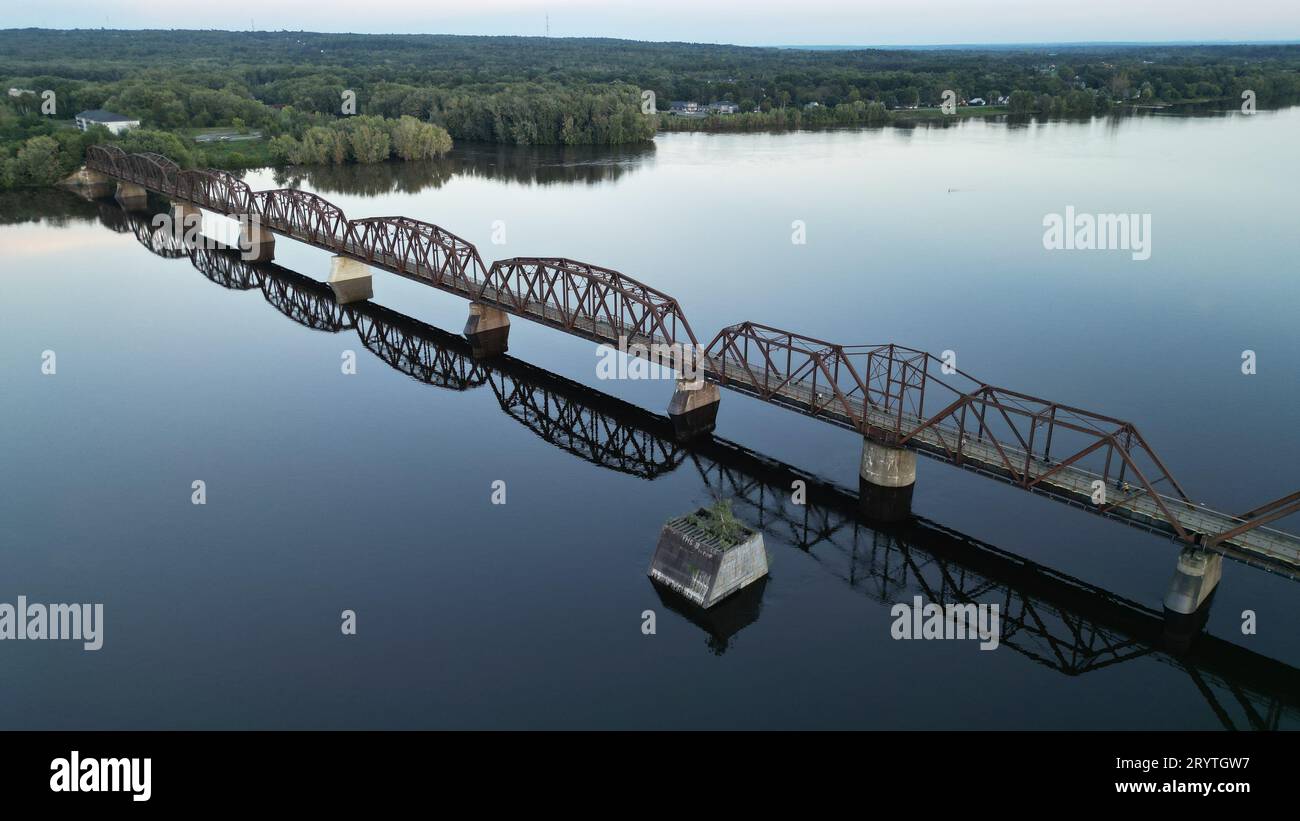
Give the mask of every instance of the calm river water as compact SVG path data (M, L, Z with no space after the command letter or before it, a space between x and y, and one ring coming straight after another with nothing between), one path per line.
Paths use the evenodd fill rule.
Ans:
M1206 630L1188 649L1162 631L1161 602L1179 550L1175 544L922 458L910 525L877 531L854 516L859 438L724 390L714 443L681 448L665 433L666 381L599 381L593 344L515 319L506 360L474 368L458 339L468 308L462 300L379 271L361 330L380 322L427 355L426 368L392 368L320 295L330 256L281 237L274 269L250 275L151 250L147 217L56 193L0 201L0 542L5 560L0 602L103 602L103 649L56 641L0 641L0 728L1202 728L1300 725L1300 587L1285 578L1227 562ZM1242 511L1296 489L1300 447L1294 428L1300 397L1300 246L1292 179L1300 109L1245 116L1177 117L760 135L661 135L649 149L594 152L462 146L440 163L247 175L254 189L294 184L329 197L352 217L400 214L434 222L476 244L484 257L565 256L615 268L677 297L703 341L726 325L748 319L847 344L893 342L957 356L957 366L986 381L1135 422L1195 500ZM717 497L763 531L772 561L768 582L704 617L659 594L645 574L663 522ZM1002 644L892 639L890 607L917 597L1001 604ZM1119 250L1045 250L1043 218L1072 206L1078 213L1151 215L1150 259ZM803 508L788 504L789 481L807 473L825 480ZM356 636L341 635L341 611L356 612ZM194 480L206 483L206 505L191 504ZM1255 351L1257 373L1241 373L1245 350ZM506 504L492 504L494 481L505 481ZM44 352L55 352L57 373L41 373ZM356 374L341 373L345 351L356 353ZM1242 634L1245 610L1254 611L1257 632ZM643 612L654 611L656 633L643 634Z

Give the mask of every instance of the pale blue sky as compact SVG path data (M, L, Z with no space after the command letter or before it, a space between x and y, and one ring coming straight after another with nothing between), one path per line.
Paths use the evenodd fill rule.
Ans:
M1300 40L1300 0L1078 0L680 0L364 0L223 0L217 3L167 3L156 0L43 0L39 3L11 4L4 13L4 27L117 28L305 29L315 31L543 35L548 12L552 36L606 36L632 39L761 44L904 44L1184 40Z

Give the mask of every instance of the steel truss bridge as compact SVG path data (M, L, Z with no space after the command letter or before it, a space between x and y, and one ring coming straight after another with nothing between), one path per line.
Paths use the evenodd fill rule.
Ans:
M925 352L894 344L844 346L750 321L723 328L702 349L677 300L618 271L564 258L511 258L486 265L473 244L432 223L397 216L349 219L339 207L318 195L295 189L254 191L238 177L223 171L183 169L158 154L127 154L112 146L93 146L87 152L86 168L215 213L249 220L260 227L494 308L601 344L643 346L672 368L698 368L710 382L859 434L875 442L912 451L1092 513L1300 579L1300 537L1266 526L1300 510L1300 490L1236 515L1194 504L1134 423L985 383Z
M1173 635L1162 613L920 517L889 527L865 521L855 492L716 436L679 442L671 420L509 356L477 360L465 338L369 302L339 306L329 286L274 264L253 265L225 250L186 249L142 218L107 208L101 218L115 230L132 233L151 252L169 258L185 258L209 280L229 290L260 291L265 301L299 325L327 333L353 332L377 358L418 382L459 393L488 385L503 411L550 444L601 468L651 481L689 463L712 495L733 498L736 514L747 523L800 550L849 587L885 605L917 595L940 605L997 601L1002 611L1001 643L1035 663L1067 676L1081 676L1148 656L1186 675L1224 728L1273 729L1300 725L1300 670L1211 635ZM760 615L760 588L719 605L719 613L680 612L709 632L708 644L716 653L725 652L734 634ZM789 490L797 479L807 488L806 504L794 504Z

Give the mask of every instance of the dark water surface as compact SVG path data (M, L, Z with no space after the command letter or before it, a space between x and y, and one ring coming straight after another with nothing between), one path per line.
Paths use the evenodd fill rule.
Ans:
M347 314L328 299L329 255L280 237L275 266L252 270L218 254L169 256L142 217L60 193L4 199L0 280L0 601L103 602L104 648L86 653L77 642L0 641L0 728L552 727L1197 728L1300 725L1300 586L1258 570L1227 562L1207 630L1184 654L1170 648L1160 606L1178 552L1176 545L923 458L909 525L876 530L855 517L858 437L724 390L715 442L678 446L664 417L671 382L597 380L593 344L515 319L506 359L475 364L460 334L468 308L462 300L377 271L373 304ZM352 217L400 214L435 222L476 244L484 257L567 256L615 268L678 297L700 338L747 318L847 344L892 342L957 354L959 367L989 382L1134 421L1194 499L1241 511L1296 489L1300 247L1291 176L1300 110L1237 116L760 135L660 135L652 149L608 152L462 148L440 163L248 176L254 189L292 182L331 198ZM770 580L705 619L660 596L645 574L662 522L720 496L763 532L772 557ZM1001 603L1003 643L892 640L890 606L913 598ZM1153 253L1044 250L1042 218L1070 206L1083 213L1150 213ZM805 508L789 505L785 490L806 473L820 477ZM424 369L375 342L377 330L424 357ZM357 612L357 636L340 635L342 610ZM207 505L191 505L192 481L207 483ZM1240 373L1245 349L1257 354L1258 374ZM493 481L506 481L507 504L491 504ZM1244 610L1256 612L1258 633L1241 635ZM40 373L45 350L57 353L57 374ZM657 634L641 634L644 610L656 612ZM357 374L340 372L344 351L357 353ZM805 223L807 244L791 244L793 221Z

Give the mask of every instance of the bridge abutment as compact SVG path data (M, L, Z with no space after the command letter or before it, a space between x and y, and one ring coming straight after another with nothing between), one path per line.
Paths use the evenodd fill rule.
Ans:
M257 263L269 262L274 258L275 238L272 232L262 227L255 219L243 218L240 221L239 246L242 259L248 262Z
M373 297L373 286L372 273L369 267L360 261L347 257L336 255L331 259L331 272L328 284L334 293L337 304L342 305L368 300Z
M144 187L133 183L119 181L116 186L115 199L123 208L129 211L137 211L146 209L148 204L148 192Z
M477 358L485 358L499 355L507 352L510 323L509 315L499 309L479 303L471 303L469 315L463 333L470 342L473 356Z
M105 174L83 167L61 181L60 185L76 192L88 199L98 199L112 195L115 191L116 181Z
M716 425L716 420L720 399L720 392L717 386L700 379L696 380L678 379L674 393L668 407L668 415L672 421L677 440L685 440L712 432Z
M889 446L864 438L860 463L860 505L864 515L876 521L891 522L903 520L911 516L911 503L916 477L916 454L909 450Z

